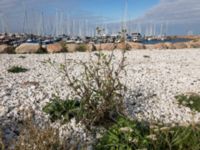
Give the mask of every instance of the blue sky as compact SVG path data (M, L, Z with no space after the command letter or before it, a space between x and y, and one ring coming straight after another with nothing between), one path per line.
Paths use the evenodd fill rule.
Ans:
M88 26L88 28L92 28L92 24L118 23L117 30L119 30L119 25L123 18L124 10L125 0L0 0L0 31L8 31L12 32L17 31L21 32L23 30L25 17L25 12L27 12L27 30L31 28L33 33L40 27L42 23L45 24L45 28L47 31L51 30L55 30L56 26L60 28L64 26L71 26L67 30L74 33L76 29L79 28L78 24L82 24L82 26ZM153 25L159 26L164 23L166 27L167 26L169 34L186 34L189 32L200 33L200 0L128 0L128 8L127 10L128 14L126 19L133 23L130 25L133 29L135 25L140 25L144 28L148 28ZM85 27L80 29L82 30L86 30L86 27ZM43 14L43 18L41 20L41 14ZM57 21L62 19L62 23ZM55 20L57 16L59 19ZM110 28L113 29L112 25Z
M108 17L110 20L111 21L120 21L122 16L123 16L125 4L124 0L84 0L82 1L81 2L81 8L86 10L90 12L95 14L95 15ZM159 0L128 0L128 10L127 8L128 18L130 19L134 19L142 15L148 10L159 2Z

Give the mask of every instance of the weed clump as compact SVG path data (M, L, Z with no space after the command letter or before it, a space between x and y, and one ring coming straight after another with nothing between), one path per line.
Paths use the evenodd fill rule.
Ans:
M14 141L15 150L37 149L38 150L61 150L65 149L65 147L64 143L60 140L59 133L58 129L51 128L50 126L47 126L43 128L38 127L34 122L30 120L26 120L24 123L24 126L19 136L15 142Z
M194 110L200 112L200 95L196 94L187 95L181 94L183 95L179 95L175 97L177 99L179 103L180 104L184 106L188 107L192 110Z
M170 127L155 125L151 125L147 123L144 122L132 121L124 117L120 117L114 125L107 130L105 134L103 134L103 137L98 140L98 144L96 145L96 149L98 150L105 149L103 150L120 149L126 149L131 150L135 149L164 150L187 150L189 149L194 150L198 150L200 147L200 127L199 125L191 126L182 126Z
M70 59L71 64L62 64L61 69L65 76L65 80L67 81L67 85L71 88L71 96L73 100L79 99L80 106L73 104L71 106L72 101L54 101L50 103L44 108L45 112L49 114L55 119L55 117L60 119L60 116L65 116L67 121L71 116L75 117L77 121L81 121L83 123L88 127L95 125L100 125L104 124L108 121L112 121L117 116L124 113L124 108L123 101L126 88L121 82L120 79L122 73L125 72L125 57L123 52L122 58L119 62L119 64L115 66L112 62L114 58L113 53L109 56L99 52L94 54L95 59L91 59L90 62L85 62L79 61L81 62L74 61L73 63ZM79 76L75 76L71 74L72 70L68 66L75 68L76 65L81 66L83 71ZM67 106L65 108L63 102ZM51 111L47 110L50 108Z
M20 73L27 72L29 70L20 66L13 66L7 70L9 71L7 72L14 73Z
M44 112L48 114L49 114L51 121L53 122L57 120L61 120L65 122L67 122L71 120L73 118L78 115L78 112L80 108L80 103L79 101L71 100L63 100L59 98L61 97L55 96L50 100L50 101L43 109Z
M81 44L76 47L76 51L81 52L83 52L87 51L87 46L85 44Z

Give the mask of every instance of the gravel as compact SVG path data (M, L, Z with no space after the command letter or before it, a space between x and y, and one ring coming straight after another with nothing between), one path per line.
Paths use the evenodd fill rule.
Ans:
M129 90L125 99L126 99L127 112L130 117L148 121L159 121L167 124L171 123L175 124L179 123L183 124L191 122L196 122L200 121L200 114L196 112L195 114L188 108L178 105L177 101L174 96L184 93L192 92L196 93L200 93L200 49L185 49L183 50L140 50L128 51L126 54L128 66L127 67L127 76L124 76L122 80L127 86ZM11 124L17 124L17 121L23 119L24 110L28 110L33 109L37 115L36 121L40 124L43 122L48 121L48 117L41 110L44 105L49 101L53 94L58 93L63 99L70 93L58 70L53 67L43 63L45 61L49 59L53 60L58 63L64 63L65 59L84 60L88 60L91 53L66 53L64 54L26 54L24 59L20 58L21 55L17 55L0 54L0 120L2 125ZM15 74L6 71L13 65L20 65L30 70L28 72ZM119 59L121 55L121 51L115 51L114 53L117 59ZM85 137L84 130L81 134ZM76 73L81 72L78 68ZM84 129L80 129L81 132Z

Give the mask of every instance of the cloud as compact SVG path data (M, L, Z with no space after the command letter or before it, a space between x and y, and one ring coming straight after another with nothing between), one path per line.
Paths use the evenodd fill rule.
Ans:
M199 15L200 17L200 1L198 0L160 0L160 3L158 4L148 11L141 17L137 19L144 22L160 22L179 23L187 23L189 22L196 23L200 20Z

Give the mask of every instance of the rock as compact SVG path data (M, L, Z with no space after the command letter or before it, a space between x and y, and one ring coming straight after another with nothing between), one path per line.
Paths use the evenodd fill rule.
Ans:
M0 45L0 54L3 53L14 53L14 48L11 46L5 44L1 44L3 45Z
M131 46L127 43L118 43L116 47L116 49L125 50L130 50L131 48Z
M155 44L154 47L156 49L167 49L168 48L167 45L166 45L163 43L157 43L159 44Z
M200 48L200 41L189 41L191 42L187 42L186 44L188 48Z
M55 44L51 44L47 45L47 52L50 53L55 53L64 52L65 51L61 44L59 43L53 43Z
M164 44L166 45L167 49L175 49L174 45L170 42L165 42Z
M141 43L129 42L128 45L129 45L131 49L145 49L145 45Z
M67 44L66 47L67 47L67 51L70 52L75 52L77 48L77 44Z
M89 52L97 50L94 44L87 44L87 47L88 51L91 51Z
M177 49L181 49L188 48L187 44L183 42L179 43L174 43L174 47Z
M96 50L114 50L116 47L114 43L103 43L100 45L101 44L96 44L96 46L95 44Z
M18 54L32 53L36 53L40 52L41 48L39 44L25 43L22 44L16 48L15 52Z

